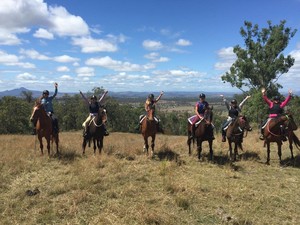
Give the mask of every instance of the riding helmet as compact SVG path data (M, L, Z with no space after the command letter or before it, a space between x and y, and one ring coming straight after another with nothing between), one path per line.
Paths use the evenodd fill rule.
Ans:
M201 93L199 96L199 98L205 98L206 97L204 93Z
M273 100L275 101L279 101L280 99L280 97L278 96L274 96Z
M154 95L153 94L149 94L148 97L150 99L154 99Z
M232 99L234 100L231 100L231 104L237 104L237 100L236 99Z
M49 91L48 90L44 90L43 93L44 94L45 94L49 95Z
M96 101L97 97L94 95L92 95L90 99L93 100L91 99L95 99Z

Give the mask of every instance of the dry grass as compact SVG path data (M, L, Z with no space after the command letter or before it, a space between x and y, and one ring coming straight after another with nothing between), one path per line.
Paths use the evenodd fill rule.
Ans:
M113 133L104 140L104 153L93 155L93 149L88 148L84 157L81 154L81 132L61 133L61 156L40 156L38 145L34 148L34 137L23 135L0 135L0 173L0 224L133 224L298 224L300 220L300 182L299 175L300 163L299 150L293 150L297 160L288 164L290 155L287 144L284 144L283 151L284 166L279 165L276 148L272 145L270 166L265 165L266 157L266 152L258 138L258 133L250 133L244 142L244 151L241 156L241 160L235 163L230 163L227 159L227 144L220 142L220 135L214 142L215 158L214 163L210 163L206 160L199 162L196 158L196 150L192 157L188 156L186 137L158 135L156 143L156 154L154 159L150 159L142 153L143 141L141 135L121 133ZM26 195L27 190L36 189L40 190L38 194L31 196ZM204 155L208 154L206 142L204 146Z

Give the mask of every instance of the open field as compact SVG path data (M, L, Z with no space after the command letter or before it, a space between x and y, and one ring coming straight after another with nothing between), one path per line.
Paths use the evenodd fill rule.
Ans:
M192 156L188 156L186 136L177 136L157 135L155 159L150 159L142 153L143 141L141 135L125 133L113 133L104 139L104 153L94 155L92 148L87 148L85 157L81 153L81 132L61 133L61 156L41 156L38 145L33 136L25 135L0 135L0 173L0 224L130 224L276 224L300 224L300 151L294 148L295 161L289 162L290 153L286 142L283 147L283 165L279 165L276 146L272 145L270 166L265 165L266 157L266 151L258 137L258 133L253 131L244 139L244 152L241 152L241 160L231 164L227 159L227 143L222 143L219 134L213 144L215 156L214 163L207 162L206 156L202 163L197 160L195 148ZM39 189L39 194L28 196L25 191ZM206 142L204 144L204 156L208 154ZM299 130L296 136L300 136Z

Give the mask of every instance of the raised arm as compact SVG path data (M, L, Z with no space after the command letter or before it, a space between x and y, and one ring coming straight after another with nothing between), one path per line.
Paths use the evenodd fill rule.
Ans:
M262 91L262 95L264 100L269 106L272 105L272 101L268 99L266 95L266 91L265 88L262 88L261 93Z
M243 106L247 99L251 97L252 96L246 96L239 105L239 107L241 110Z
M282 102L280 106L282 108L286 106L291 99L292 97L292 90L289 90L289 94L285 100L285 101Z
M88 100L80 90L80 93L83 99L87 105L89 105L89 101Z
M55 87L55 91L53 95L52 96L53 99L57 94L58 90L58 84L56 83L54 85Z
M162 90L160 94L156 99L155 102L158 102L164 93Z
M222 98L223 102L224 102L227 109L228 111L230 108L229 103L228 102L224 96L225 95L220 95Z
M106 95L107 95L108 91L105 91L101 97L100 98L98 102L101 103Z

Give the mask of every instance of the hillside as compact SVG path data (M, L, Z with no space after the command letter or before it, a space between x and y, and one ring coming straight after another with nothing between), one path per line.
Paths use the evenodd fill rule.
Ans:
M294 153L297 159L293 162L289 161L290 154L286 142L283 147L284 166L279 165L275 146L271 146L271 166L265 165L266 157L266 151L259 140L257 131L253 131L244 139L244 152L241 152L241 160L231 164L227 159L227 143L221 143L218 135L213 144L215 155L213 163L207 162L207 143L204 144L204 160L200 163L196 158L195 148L192 156L187 155L186 137L178 136L158 135L156 141L155 159L150 159L142 152L143 142L141 134L113 133L104 139L104 153L93 155L91 147L87 149L85 157L81 155L81 132L61 133L61 157L40 155L39 147L33 136L25 135L1 135L0 160L0 224L141 224L296 224L300 221L299 188L300 151L295 148Z

